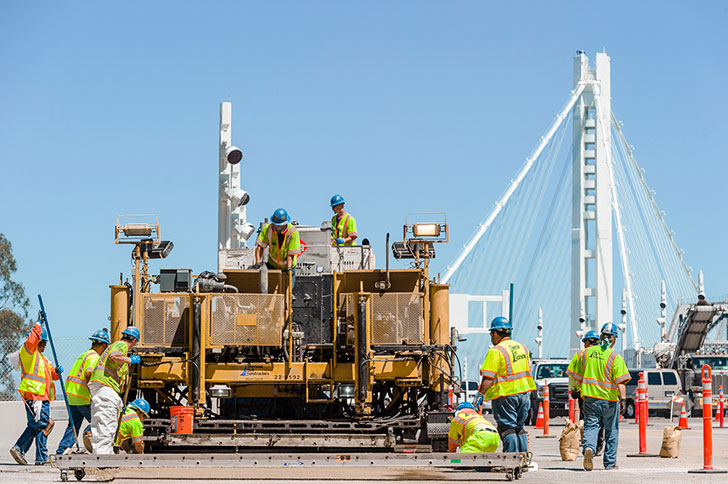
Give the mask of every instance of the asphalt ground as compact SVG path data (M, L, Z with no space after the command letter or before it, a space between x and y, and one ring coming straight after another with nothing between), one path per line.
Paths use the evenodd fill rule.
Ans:
M575 481L594 483L697 483L728 482L728 474L692 474L687 471L703 468L703 443L702 418L690 418L689 423L691 430L683 430L679 457L674 459L655 457L634 458L625 455L639 453L638 426L628 421L621 422L618 469L607 471L603 469L601 457L594 457L594 471L584 472L581 456L574 462L562 462L559 453L559 435L563 427L563 419L553 418L550 427L550 433L555 438L535 438L544 431L529 428L530 448L539 469L525 473L518 483L553 483ZM229 482L263 482L270 484L297 482L344 482L353 483L398 481L415 483L452 481L459 482L506 482L504 474L493 474L464 470L421 468L368 467L316 468L222 468L127 468L115 470L90 471L82 482L102 481L120 483L142 482L159 484L170 483L224 481ZM0 483L16 484L36 482L60 482L60 470L51 467L21 466L16 464L8 454L0 455ZM728 470L728 421L727 428L713 428L713 468ZM664 426L671 425L667 419L652 417L647 432L647 453L659 454ZM71 474L69 480L76 482Z

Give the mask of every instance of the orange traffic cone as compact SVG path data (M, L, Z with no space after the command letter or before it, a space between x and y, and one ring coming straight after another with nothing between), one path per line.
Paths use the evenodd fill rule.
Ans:
M686 413L684 400L680 403L682 403L681 408L681 412L678 426L679 426L680 429L691 429L688 425L687 417Z
M543 429L545 425L544 414L543 409L543 405L540 401L538 411L536 424L535 427L537 429Z

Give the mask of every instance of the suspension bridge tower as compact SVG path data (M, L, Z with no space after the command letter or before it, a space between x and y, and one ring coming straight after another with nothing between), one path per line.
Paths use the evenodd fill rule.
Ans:
M610 59L605 53L597 53L594 68L590 68L588 58L582 50L574 56L574 87L583 86L583 91L572 109L573 141L571 259L571 309L570 354L580 349L580 336L586 327L598 330L599 326L605 322L612 321L613 307L612 280L612 197L610 192L611 132Z

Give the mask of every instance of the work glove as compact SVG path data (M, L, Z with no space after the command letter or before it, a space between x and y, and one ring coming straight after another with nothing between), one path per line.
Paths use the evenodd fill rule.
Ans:
M252 268L250 269L259 270L261 268L261 264L260 263L256 263L250 267Z
M473 405L474 405L476 409L480 409L484 401L484 396L482 393L478 392L475 396L473 401Z
M56 369L56 373L60 375L61 374L65 371L64 370L62 366L58 366Z
M141 363L141 359L139 355L131 355L130 358L131 361L129 362L132 364L137 364Z
M626 411L627 403L626 405L626 400L620 398L619 405L620 414L624 415Z
M577 401L580 397L580 393L578 390L574 389L570 390L571 398L573 399L577 399Z
M345 244L345 239L341 238L336 238L335 241L337 245L341 245Z

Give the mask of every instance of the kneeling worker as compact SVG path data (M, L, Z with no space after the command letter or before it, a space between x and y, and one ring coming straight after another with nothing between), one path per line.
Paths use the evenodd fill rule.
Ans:
M495 452L500 444L500 438L498 432L494 426L481 415L478 414L473 404L469 402L463 402L458 405L454 413L450 426L448 434L448 452L456 452L459 446L462 453L472 453Z
M144 452L143 431L144 433L143 420L149 416L150 406L148 402L143 398L138 398L129 404L122 416L118 434L115 446L128 453L143 454Z

